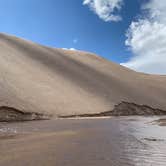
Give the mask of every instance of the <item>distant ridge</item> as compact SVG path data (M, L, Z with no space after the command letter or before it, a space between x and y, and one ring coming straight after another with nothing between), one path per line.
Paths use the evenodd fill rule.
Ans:
M66 50L46 47L16 37L1 33L0 36L0 106L6 106L15 108L27 112L34 112L51 114L56 117L61 115L90 114L103 112L113 110L114 106L124 101L166 110L166 76L148 75L149 74L138 73L114 63L106 60L96 55L87 52Z

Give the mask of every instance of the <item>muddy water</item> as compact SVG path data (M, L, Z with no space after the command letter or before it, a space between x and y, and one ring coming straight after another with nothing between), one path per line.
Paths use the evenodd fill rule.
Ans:
M47 121L37 121L22 123L0 123L0 165L22 166L26 165L45 166L43 165L52 166L125 166L166 166L166 126L159 126L152 122L161 118L159 117L120 117L118 118L96 119L63 119Z

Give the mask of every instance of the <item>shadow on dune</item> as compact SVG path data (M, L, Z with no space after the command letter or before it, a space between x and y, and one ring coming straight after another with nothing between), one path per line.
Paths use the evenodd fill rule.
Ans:
M31 58L37 62L44 65L46 68L52 71L57 74L61 75L62 77L66 78L66 80L71 82L75 85L80 87L85 90L89 93L96 95L101 98L105 101L109 103L112 99L118 98L119 101L124 100L128 100L133 99L135 94L134 92L130 90L132 85L126 85L128 84L123 85L123 81L113 76L110 76L100 72L100 71L93 68L78 61L73 59L66 55L63 55L60 51L45 47L40 45L36 45L30 44L31 43L25 41L25 43L13 38L4 36L4 40L6 40L11 46L16 48L17 49L22 52L22 56L26 56L29 58ZM139 91L137 91L137 99L142 100L142 96L143 97ZM151 100L152 96L148 96L147 100Z

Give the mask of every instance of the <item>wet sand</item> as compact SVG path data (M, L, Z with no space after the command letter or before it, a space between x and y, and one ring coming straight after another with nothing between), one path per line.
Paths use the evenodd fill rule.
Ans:
M97 119L62 119L43 121L36 121L21 123L0 123L0 166L23 166L25 165L32 166L102 166L154 166L158 165L161 166L166 166L166 127L151 122L162 118L154 116L155 117L124 117Z
M163 118L156 120L152 123L157 124L161 126L166 126L166 118Z

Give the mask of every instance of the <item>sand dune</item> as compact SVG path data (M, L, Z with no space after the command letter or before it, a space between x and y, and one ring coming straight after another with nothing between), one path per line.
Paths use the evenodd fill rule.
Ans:
M20 110L30 112L35 112L51 114L55 116L77 114L86 114L97 113L112 110L116 104L122 103L122 101L146 105L155 108L166 110L166 104L165 100L166 96L166 76L149 75L133 71L114 63L108 61L94 54L80 51L73 51L46 47L41 45L12 36L4 34L0 34L0 106L4 106L13 107Z

